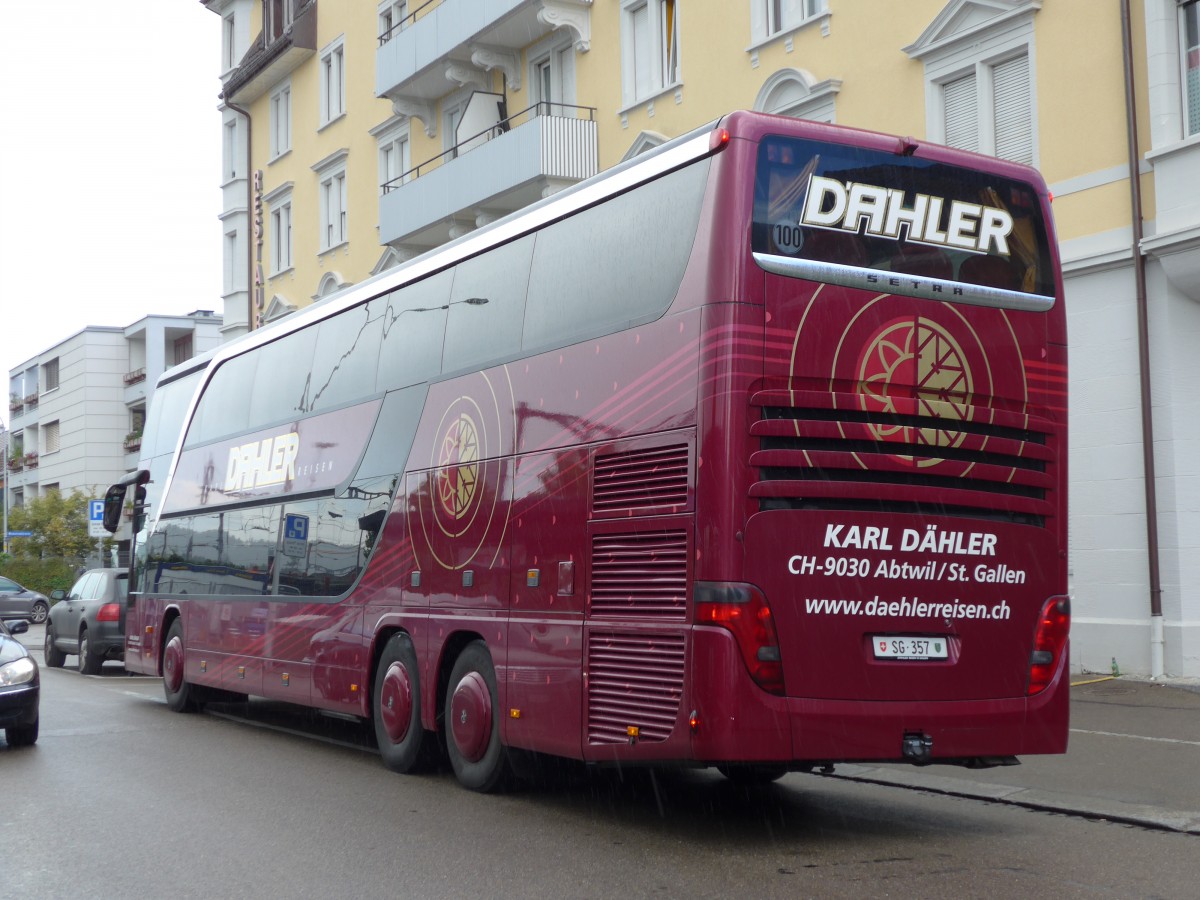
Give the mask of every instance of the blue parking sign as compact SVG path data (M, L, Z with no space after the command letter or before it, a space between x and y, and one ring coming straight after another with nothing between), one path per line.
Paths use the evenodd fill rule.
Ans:
M291 540L306 541L308 533L309 520L307 516L295 514L287 514L285 518L285 539Z

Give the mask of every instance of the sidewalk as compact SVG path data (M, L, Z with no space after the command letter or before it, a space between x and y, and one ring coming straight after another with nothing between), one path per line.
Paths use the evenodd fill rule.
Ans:
M1024 757L1020 766L978 770L941 766L922 768L900 765L838 765L832 777L907 787L1200 835L1200 692L1195 685L1166 685L1125 677L1095 681L1080 675L1072 686L1069 751L1063 756Z

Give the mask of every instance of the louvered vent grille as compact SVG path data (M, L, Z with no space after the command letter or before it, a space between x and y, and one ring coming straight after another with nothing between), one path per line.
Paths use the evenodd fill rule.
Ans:
M906 412L864 410L857 395L799 391L760 391L751 400L761 411L761 419L751 424L751 436L758 438L758 449L751 454L750 463L759 473L751 492L762 508L847 509L917 513L933 511L968 517L1019 522L1041 526L1054 511L1052 467L1057 456L1050 442L1056 426L1048 420L1004 410L972 407L963 403L917 398L895 407Z
M592 633L588 644L588 740L594 744L628 743L631 739L630 728L636 729L638 742L661 742L669 737L678 716L683 687L685 651L684 635L660 634Z
M687 567L687 534L682 530L639 534L597 535L593 537L590 607L591 617L627 617L684 620L686 613Z
M594 461L593 510L598 514L632 511L670 511L684 508L688 500L688 446L683 444L604 455L598 453Z

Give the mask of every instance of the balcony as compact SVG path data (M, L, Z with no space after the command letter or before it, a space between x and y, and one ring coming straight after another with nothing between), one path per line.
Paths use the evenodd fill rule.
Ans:
M125 452L134 452L140 450L142 442L142 432L132 432L125 436L123 442Z
M276 23L255 38L245 56L225 81L223 95L226 100L241 104L252 103L317 51L317 0L291 0L288 9L294 9L289 21Z
M143 382L146 378L146 370L144 366L140 368L129 372L123 376L124 384L128 386Z
M8 469L13 472L22 472L25 466L24 457L18 450L8 461Z
M594 175L598 169L598 141L593 108L540 103L506 119L384 185L384 195L380 201L380 242L420 249L436 246L473 228L525 206L557 190Z
M23 460L25 469L32 469L38 467L38 454L35 452L25 453Z
M580 52L586 51L590 43L590 11L593 0L429 0L379 38L376 65L376 96L391 98L398 112L419 117L432 137L434 129L431 109L418 110L467 82L484 88L483 71L500 67L506 74L510 87L520 87L520 51L560 27L569 29Z
M24 397L24 405L26 408L31 410L37 407L39 400L39 395L36 391Z
M10 401L9 405L10 413L14 414L20 414L24 408L24 399L20 396L16 394L10 394Z

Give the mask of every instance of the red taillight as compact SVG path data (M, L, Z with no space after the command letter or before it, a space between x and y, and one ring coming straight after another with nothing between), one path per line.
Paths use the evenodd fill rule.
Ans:
M1044 606L1038 621L1030 663L1030 676L1027 694L1031 696L1041 692L1048 686L1053 677L1066 646L1070 627L1070 600L1066 596L1049 599Z
M112 622L119 621L120 607L118 603L108 603L101 606L97 613L97 621L104 622Z
M712 133L710 140L710 151L716 152L728 144L730 137L730 132L725 128L717 128Z
M759 590L751 585L721 582L696 582L694 589L694 613L696 623L720 626L733 632L749 674L759 686L770 693L782 696L785 690L779 643L773 616L765 597Z

